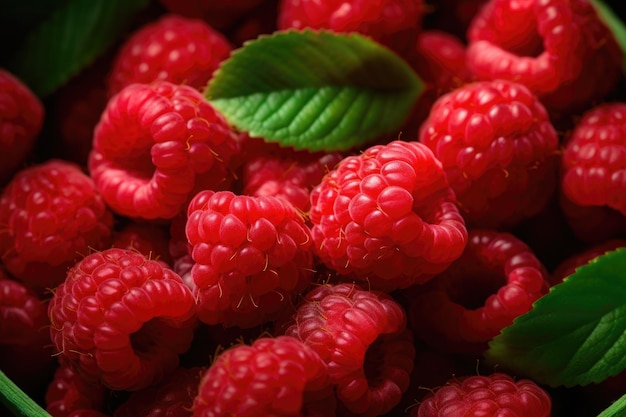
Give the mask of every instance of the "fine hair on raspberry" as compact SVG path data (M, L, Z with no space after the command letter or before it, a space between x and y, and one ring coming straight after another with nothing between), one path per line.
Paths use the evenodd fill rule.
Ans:
M158 383L168 374L174 371L179 363L179 355L189 349L197 322L193 295L178 275L158 262L149 259L144 255L128 249L113 248L89 254L68 271L66 280L55 291L49 305L50 335L57 352L70 364L77 373L88 380L99 381L109 389L136 391Z
M286 200L271 196L252 196L238 195L230 191L216 191L206 190L196 194L189 205L185 230L194 264L191 269L200 320L207 324L220 324L227 326L251 327L277 319L282 314L290 314L296 297L310 285L313 273L313 252L310 232L302 215Z
M143 219L171 219L184 210L195 193L204 189L220 189L229 186L231 178L228 168L228 163L237 150L235 135L222 115L194 88L165 81L157 81L150 84L130 84L110 99L95 129L93 145L88 164L90 174L102 196L113 211L122 216Z
M373 145L359 155L346 157L324 177L311 193L310 219L316 252L324 264L346 276L369 282L370 288L388 291L427 281L443 270L462 253L468 238L464 220L458 209L454 192L449 185L441 163L427 146L421 143L396 140L384 145Z

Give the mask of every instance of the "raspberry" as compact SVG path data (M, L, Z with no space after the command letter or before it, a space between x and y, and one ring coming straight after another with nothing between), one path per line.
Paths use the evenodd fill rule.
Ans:
M359 155L344 158L334 170L330 171L312 191L310 218L315 248L323 263L342 274L369 281L371 287L388 291L428 280L443 270L462 253L467 237L465 225L456 205L454 194L448 184L441 164L426 146L417 142L393 141L389 144L372 146Z
M84 380L74 371L70 365L61 360L52 380L48 386L45 395L46 411L54 417L67 417L74 412L80 410L92 410L96 411L101 410L104 406L107 390L103 385L98 382L89 382Z
M256 197L237 195L229 191L215 191L207 190L197 194L189 205L186 232L189 241L194 262L191 272L194 282L200 320L208 324L221 324L228 326L250 327L275 319L289 307L295 296L304 290L311 282L313 262L313 253L310 234L302 216L288 203L276 197Z
M514 380L511 376L501 373L494 373L486 376L468 376L450 379L443 387L438 389L411 412L410 417L441 417L474 416L494 417L498 416L517 417L547 417L551 416L552 402L550 395L533 381L526 379Z
M421 29L422 18L424 13L424 0L329 0L325 1L311 0L280 0L278 7L278 29L328 29L335 32L357 32L367 36L389 47L402 56L408 57L412 55L417 35Z
M0 369L23 390L29 393L39 393L47 383L45 376L53 371L56 361L51 355L52 351L48 349L50 342L48 330L49 322L47 315L47 302L38 298L36 294L23 284L9 278L0 268Z
M134 391L156 384L177 368L180 354L186 351L190 345L196 324L195 303L191 292L174 272L136 252L118 248L113 248L88 255L69 270L66 280L56 290L49 306L49 315L51 323L50 336L59 353L79 375L89 381L100 381L109 389Z
M572 203L582 206L606 206L626 216L626 103L613 102L599 105L583 114L582 118L577 123L567 142L562 158L562 189L564 194Z
M176 371L171 374L165 381L158 385L134 392L130 396L130 397L115 410L113 417L135 417L139 416L162 417L187 417L191 415L190 411L195 397L197 394L199 384L205 369L200 367L186 368L179 367Z
M171 219L183 210L195 192L205 189L215 189L228 186L230 180L227 171L228 162L237 149L237 142L225 119L208 102L198 91L188 86L179 86L163 80L150 85L133 84L125 88L110 100L95 130L93 147L89 162L90 173L107 204L118 214L133 218L155 219L160 218Z
M521 220L538 214L547 204L556 187L558 170L558 136L543 105L525 86L509 81L497 80L470 83L442 96L434 103L429 116L421 127L419 141L430 148L443 165L450 185L454 190L468 225L474 227L508 229L518 224Z
M113 217L96 189L92 180L75 164L62 160L53 159L24 169L16 174L0 195L0 251L2 263L10 274L23 281L38 293L55 287L65 279L67 269L75 263L78 257L86 254L91 250L103 249L110 244Z
M297 209L304 213L308 212L310 208L310 194L313 184L318 184L324 175L338 163L343 157L338 153L314 153L293 151L290 155L279 157L264 155L258 157L247 162L243 168L242 179L243 187L242 194L257 196L273 196L285 199Z
M403 308L384 292L363 290L359 285L343 283L335 285L327 284L321 285L308 292L291 320L276 327L285 329L284 334L298 339L313 349L328 366L330 377L341 403L349 412L364 416L378 416L386 413L399 403L403 393L408 388L415 355L412 333L406 329L406 317Z
M486 344L517 317L529 311L536 300L548 292L547 271L528 246L510 233L470 228L468 244L463 255L446 270L430 282L412 289L409 311L410 326L420 338L433 347L444 351L466 353L480 353L486 349Z
M232 47L225 37L202 20L187 18L173 14L167 14L154 21L151 21L134 32L125 42L117 53L108 78L108 95L112 96L132 83L141 83L148 84L156 80L164 80L176 84L185 84L198 89L204 88L219 64L230 55Z
M335 399L330 385L326 366L312 349L296 339L285 336L259 338L250 345L239 345L232 347L221 354L203 376L193 406L193 417L224 416L252 417L277 416L334 416Z
M594 101L602 99L616 86L621 74L622 54L612 34L598 17L593 5L587 0L535 0L522 2L511 0L489 0L472 21L467 33L468 38L467 65L479 80L505 79L523 84L539 97L544 105L552 111L576 111Z
M424 89L415 104L411 114L402 129L402 136L414 139L418 137L419 128L427 117L433 104L440 96L453 90L471 81L473 77L466 65L466 48L460 39L446 32L435 30L423 30L418 37L416 47L416 57L411 63L420 78L424 83Z
M131 221L126 224L118 231L114 233L114 237L112 245L114 247L132 250L142 254L151 259L163 262L163 266L171 267L172 263L172 259L169 252L169 233L166 226L154 223L140 223Z
M44 114L44 108L38 97L18 78L6 70L0 68L0 148L11 151L0 154L0 185L4 185L26 160L34 147L43 124Z

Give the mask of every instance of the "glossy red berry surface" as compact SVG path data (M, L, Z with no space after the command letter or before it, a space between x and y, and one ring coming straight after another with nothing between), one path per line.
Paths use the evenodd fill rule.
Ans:
M198 91L189 86L177 85L164 80L150 84L131 84L110 100L95 129L93 146L89 160L89 171L99 191L108 205L117 213L126 217L148 219L170 219L183 211L194 193L200 190L226 187L231 180L226 165L236 150L234 135L226 121Z
M460 255L466 244L467 234L464 221L456 205L454 193L448 184L442 165L425 145L417 142L394 141L388 144L370 147L360 155L347 157L338 164L337 168L329 172L312 192L310 218L315 249L323 262L331 268L343 274L369 281L372 287L387 289L405 287L426 281L445 268Z
M57 288L49 305L50 335L57 353L63 357L78 374L90 381L99 381L109 388L117 390L138 390L156 384L177 368L180 355L189 348L196 323L195 302L190 290L186 287L179 276L169 269L139 253L125 249L114 248L88 255L71 268L64 283Z

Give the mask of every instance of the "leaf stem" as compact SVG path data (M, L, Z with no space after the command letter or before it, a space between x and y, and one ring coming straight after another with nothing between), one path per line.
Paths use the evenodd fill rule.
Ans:
M0 400L9 410L16 417L52 417L45 410L25 393L0 370Z

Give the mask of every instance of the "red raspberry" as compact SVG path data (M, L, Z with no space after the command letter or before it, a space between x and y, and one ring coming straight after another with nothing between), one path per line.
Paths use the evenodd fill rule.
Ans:
M367 36L389 47L401 55L407 57L412 56L414 46L421 27L422 19L424 12L424 0L328 0L324 1L314 0L280 0L278 15L278 29L328 29L335 32L357 32Z
M0 251L2 262L9 273L22 281L39 293L55 287L65 279L67 269L75 263L77 259L93 250L103 249L110 244L113 217L96 189L92 180L75 164L61 160L49 160L40 164L26 168L16 174L0 195Z
M586 112L577 123L567 142L562 158L562 190L564 194L572 203L582 206L606 206L626 216L626 103L614 102L599 105Z
M0 268L0 344L28 345L33 343L43 341L41 335L47 339L47 333L44 329L49 323L47 316L47 303L39 299L35 293L21 283L10 279Z
M417 336L435 348L448 352L479 353L485 350L487 342L497 335L501 329L511 324L515 318L529 311L536 300L548 292L547 271L528 246L511 234L489 230L470 229L468 244L463 255L446 270L428 283L411 289L411 300L409 310L410 327L414 330Z
M524 85L502 80L495 80L467 84L439 98L432 107L430 114L420 129L420 141L429 147L441 162L469 225L474 227L497 228L511 228L525 218L538 214L547 204L556 187L558 170L557 163L558 136L544 107Z
M44 109L40 100L22 81L6 70L0 68L0 148L6 151L0 154L0 185L4 185L26 160L34 147L43 124L44 114Z
M104 199L114 211L123 216L148 219L172 218L184 210L191 197L199 190L226 187L229 182L227 168L230 158L236 151L237 142L225 119L208 102L198 91L188 86L181 86L160 80L150 85L133 84L125 88L110 100L95 130L93 149L90 155L89 170Z
M419 128L427 117L433 104L440 96L453 90L471 81L473 77L466 65L466 48L460 39L449 33L438 30L425 30L419 33L416 48L416 57L411 63L424 84L424 89L414 107L411 115L402 129L402 136L414 140L418 137Z
M187 18L172 14L166 14L157 20L151 21L131 34L119 50L114 60L108 79L108 92L110 97L132 83L141 83L148 84L157 80L164 80L176 84L185 84L198 89L204 89L213 73L230 54L232 47L225 37L202 20Z
M312 276L313 254L310 232L302 217L289 203L274 197L256 197L237 195L229 191L216 192L208 190L197 194L189 205L186 232L195 264L190 272L194 282L200 320L208 324L221 324L228 326L250 327L275 319L290 307L294 298L310 284Z
M247 162L243 168L242 179L243 187L242 194L257 196L273 196L283 198L292 204L295 208L304 213L308 212L310 208L310 193L313 185L318 184L326 173L335 167L343 157L338 153L314 153L293 151L288 155L277 157L266 155L260 156Z
M403 308L386 293L364 290L357 285L344 283L336 285L325 284L317 287L306 294L291 321L277 326L285 328L284 334L299 339L314 350L328 366L330 378L334 385L341 404L350 412L363 416L376 416L385 414L400 402L403 393L407 390L415 356L412 333L406 329L406 317Z
M122 226L120 230L114 233L114 237L112 245L114 247L132 250L142 254L150 259L162 262L164 266L171 267L172 263L172 259L169 252L169 246L170 238L167 226L155 223L143 223L131 221Z
M49 348L50 341L48 329L49 325L47 314L47 302L38 298L36 294L21 283L10 279L0 268L0 369L16 384L28 394L39 393L46 387L48 374L52 373L57 361L51 356L52 352Z
M502 416L513 417L547 417L551 416L552 402L550 395L533 381L526 379L514 380L511 376L501 373L494 373L486 376L468 376L450 379L443 387L438 389L411 412L410 417L452 417L465 416L498 417Z
M327 367L312 349L294 338L283 336L273 338L269 337L259 338L250 345L239 345L232 347L221 354L203 376L193 406L193 417L226 417L235 415L239 417L292 416L335 416L335 398L329 381Z
M67 417L79 410L91 410L96 411L101 410L104 406L107 389L100 382L87 381L74 371L70 365L62 360L56 370L52 380L48 386L45 395L46 411L54 417Z
M191 409L196 396L201 378L206 369L200 367L186 368L179 367L176 371L171 374L165 381L158 385L134 392L130 396L130 397L115 410L113 417L136 417L140 416L159 417L187 417L191 416Z
M468 38L467 64L478 79L483 80L505 79L523 84L539 97L548 109L561 111L576 111L606 96L616 85L621 75L622 53L612 34L599 18L591 2L587 0L536 0L520 2L515 0L489 0L473 19L467 34Z
M90 254L69 270L66 281L57 288L49 306L49 315L51 323L50 336L60 355L67 360L77 373L88 380L99 380L110 389L135 391L155 384L177 368L180 354L186 351L190 346L196 324L195 303L191 292L174 272L136 252L124 249L112 248L101 252Z
M369 281L372 288L388 290L426 281L443 270L462 253L467 237L464 222L455 204L454 194L449 186L440 162L426 146L417 142L394 141L388 144L372 146L359 155L346 157L312 191L310 217L315 248L323 262L340 273Z

